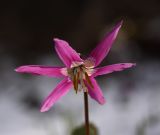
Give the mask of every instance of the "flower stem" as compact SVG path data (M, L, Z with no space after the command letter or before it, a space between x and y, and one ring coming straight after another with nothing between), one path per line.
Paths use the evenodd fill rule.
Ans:
M86 132L85 130L86 134L87 135L89 135L90 134L89 129L90 131L89 126L89 115L88 102L88 92L84 92L84 105L85 119L85 124Z

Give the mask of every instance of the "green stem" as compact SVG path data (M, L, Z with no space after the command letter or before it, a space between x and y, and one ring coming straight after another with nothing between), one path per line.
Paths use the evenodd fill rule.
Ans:
M89 130L90 132L89 125L89 115L88 102L88 92L84 92L84 105L85 119L85 125L86 131L86 135L89 135L90 134Z

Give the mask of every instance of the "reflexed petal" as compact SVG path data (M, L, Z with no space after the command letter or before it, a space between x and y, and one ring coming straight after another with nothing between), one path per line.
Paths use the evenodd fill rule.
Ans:
M46 66L32 65L29 65L25 66L21 66L14 70L17 72L22 73L29 73L34 74L47 76L52 77L63 77L66 75L63 75L61 71L65 68L59 67L50 67Z
M43 112L47 111L52 107L54 103L67 93L70 89L72 85L72 82L68 80L68 78L67 78L63 80L62 80L50 94L44 101L40 111Z
M130 68L134 66L136 66L136 64L134 63L121 63L119 64L115 64L102 67L98 68L96 68L94 74L93 72L92 76L95 77L99 75L102 75L111 73L117 71L121 71L125 69Z
M107 34L104 38L91 53L89 57L93 58L95 62L95 66L98 66L108 53L111 47L113 42L114 42L115 39L122 24L122 21L120 22L114 27L112 31Z
M67 67L70 67L73 61L74 62L82 62L82 59L81 59L79 54L72 48L71 48L67 42L66 41L55 38L54 41L55 43L55 47L56 51L60 58Z
M96 100L99 104L104 104L105 102L105 98L104 100L103 94L99 86L96 81L93 77L90 77L91 82L93 86L93 88L89 85L86 83L88 90L89 94L91 97L92 98Z

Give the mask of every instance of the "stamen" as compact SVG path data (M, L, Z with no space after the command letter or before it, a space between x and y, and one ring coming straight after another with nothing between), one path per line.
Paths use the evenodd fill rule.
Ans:
M73 80L74 88L77 94L78 88L78 81L77 72L77 68L74 68L73 71Z
M84 90L84 92L88 92L88 90L86 86L84 81L86 80L86 83L92 88L94 87L89 77L88 72L89 69L87 68L83 65L78 65L80 66L73 67L67 70L68 72L68 74L71 79L73 83L74 89L76 93L79 91ZM80 85L80 89L79 87L78 85Z
M91 87L92 89L94 87L93 84L92 84L90 79L87 73L85 71L85 78L87 82Z
M78 88L79 76L78 68L77 67L77 72L75 76L76 76L75 86L76 90L76 94L78 90Z
M83 84L82 86L83 82L83 74L80 74L80 79L79 77L80 82L81 90L83 89Z

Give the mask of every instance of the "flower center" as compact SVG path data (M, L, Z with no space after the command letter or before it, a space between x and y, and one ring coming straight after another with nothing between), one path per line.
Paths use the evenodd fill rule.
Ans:
M86 68L85 65L81 64L81 65L76 66L69 69L67 69L68 74L73 83L75 91L76 91L77 94L78 91L85 90L83 91L88 92L88 90L86 86L86 84L90 86L92 89L93 87L93 86L91 82L89 77L91 74L93 70L94 69L88 68Z

